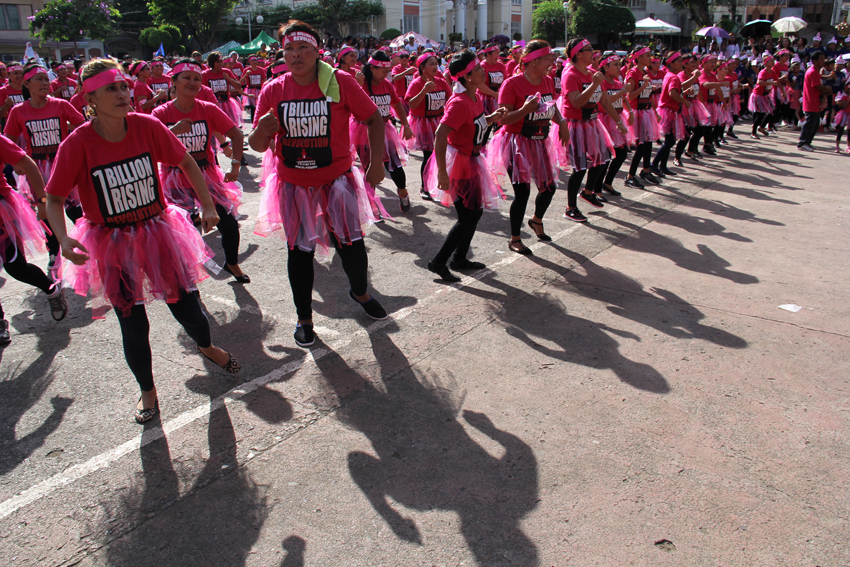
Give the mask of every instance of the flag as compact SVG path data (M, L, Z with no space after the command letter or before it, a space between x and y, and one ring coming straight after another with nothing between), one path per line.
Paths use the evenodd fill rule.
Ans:
M160 43L160 45L156 52L155 51L154 56L158 56L165 57L165 53L164 48L162 43Z

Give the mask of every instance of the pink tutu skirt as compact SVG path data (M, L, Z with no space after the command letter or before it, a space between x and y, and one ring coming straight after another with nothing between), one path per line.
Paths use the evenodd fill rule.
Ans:
M15 174L16 178L17 186L18 191L25 196L31 202L35 202L28 180L26 175L19 175ZM34 160L39 170L46 185L50 178L52 170L53 159L39 159ZM71 207L80 205L80 200L77 186L74 187L69 194L65 202L65 207Z
M218 104L221 109L227 116L233 120L237 127L241 127L242 123L242 107L239 101L235 97L231 96L226 100L219 100Z
M259 96L261 88L247 87L249 88L245 88L245 94L246 94L244 106L250 106L252 107L256 105L256 101Z
M498 103L496 98L484 95L481 96L485 115L489 115L493 113L498 107Z
M434 199L446 206L452 206L455 201L460 199L465 207L471 209L496 209L500 200L506 198L493 172L493 168L484 155L472 156L460 152L449 143L446 152L446 168L450 181L449 191L441 191L438 186L438 169L436 160L433 153L426 164L424 179L424 185Z
M642 144L648 142L653 142L661 138L662 136L655 110L653 109L647 109L645 110L633 110L634 117L634 123L630 126L631 134L635 139L637 144Z
M663 134L673 133L677 141L687 138L687 134L684 121L681 112L662 107L658 110L661 117L660 124L659 124Z
M790 108L795 110L801 107L801 103L802 91L794 89L789 87L789 104Z
M261 168L259 180L259 185L262 189L265 187L267 178L276 172L277 164L274 152L274 143L263 153L261 164Z
M834 127L850 127L850 108L846 108L836 113L834 121Z
M390 121L385 121L384 126L385 131L384 140L384 150L383 161L386 165L388 172L405 166L410 158L407 147L402 141L395 127ZM350 141L364 169L370 165L371 157L368 135L368 128L366 124L352 119L349 126Z
M94 295L93 319L103 318L107 302L126 315L134 305L147 303L156 298L170 303L178 301L184 291L196 291L198 283L209 277L203 264L212 258L213 254L183 210L171 205L155 217L128 226L115 228L93 223L85 217L81 218L70 233L70 237L79 241L88 251L90 258L83 266L65 262L64 286L72 288L81 296Z
M211 164L200 168L214 203L221 206L234 216L238 216L238 208L242 201L243 191L241 184L234 182L226 182L219 166ZM201 204L194 190L180 168L162 167L160 178L164 194L169 201L179 207L191 213L201 208Z
M682 117L687 127L694 128L706 124L710 117L710 113L704 104L699 99L696 98L692 99L688 99L691 103L690 108L682 108Z
M775 111L775 106L771 96L752 94L749 101L748 108L752 113L760 113L771 114Z
M734 125L734 119L731 111L728 106L724 108L722 105L718 104L717 116L718 120L718 125L725 125L730 126Z
M720 104L715 102L710 102L706 104L706 108L709 113L709 117L704 125L708 126L717 126L723 124L723 119Z
M735 94L731 96L730 105L729 104L731 115L739 115L741 106L741 98L740 94Z
M442 115L434 117L424 117L410 116L409 122L414 135L413 139L408 141L407 144L409 149L415 149L429 152L433 152L434 148L435 133L440 121Z
M614 147L622 147L631 146L636 143L634 135L631 129L629 127L626 135L621 134L617 128L615 121L606 113L600 113L599 118L609 135ZM620 116L628 128L628 120L629 114L624 111Z
M17 254L22 253L31 256L45 252L45 232L35 213L26 198L10 188L8 195L0 196L0 268L5 263L16 259ZM15 245L15 254L11 257L6 257L5 254L10 245Z
M491 140L487 147L487 159L492 165L497 175L509 177L511 184L535 182L539 191L554 190L558 177L558 171L555 159L557 152L555 138L548 136L543 140L532 140L520 134L506 132L505 128L501 128ZM550 132L558 129L557 125L551 124Z
M575 171L585 170L608 162L614 152L614 147L611 139L606 129L598 119L584 120L567 119L570 136L570 141L567 147L559 146L559 163L562 169L566 169L567 164Z
M776 104L786 104L788 101L787 93L782 86L777 86L773 89L773 93L774 99Z
M359 168L353 166L350 170L330 183L316 187L301 187L281 180L275 171L266 181L266 187L262 194L258 217L254 233L265 237L276 235L284 237L290 249L298 248L308 252L315 250L320 260L328 259L333 248L331 238L336 237L341 244L345 245L361 239L368 225L378 220L371 208L362 173Z

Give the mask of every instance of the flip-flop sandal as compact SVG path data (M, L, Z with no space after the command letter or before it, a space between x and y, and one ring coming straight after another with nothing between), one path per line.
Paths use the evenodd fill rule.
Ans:
M157 398L153 407L140 409L137 406L134 411L134 418L137 424L141 424L145 423L153 419L159 412L158 402L158 398ZM142 398L140 397L139 402Z
M200 347L197 345L198 352L202 354L206 358L227 372L233 374L237 373L241 370L241 366L238 361L234 358L232 354L226 351L224 352L229 355L229 359L227 363L223 365L220 365L214 360L202 352Z

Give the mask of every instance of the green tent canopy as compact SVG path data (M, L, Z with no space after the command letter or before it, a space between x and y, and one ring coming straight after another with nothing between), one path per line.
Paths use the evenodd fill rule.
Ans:
M278 41L270 36L265 31L261 31L254 40L237 48L232 48L230 52L235 52L241 56L243 56L257 53L261 48L263 43L270 47L272 43L276 43Z

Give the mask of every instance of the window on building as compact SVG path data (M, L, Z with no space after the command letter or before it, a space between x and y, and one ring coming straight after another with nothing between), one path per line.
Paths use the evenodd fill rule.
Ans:
M405 33L413 31L414 32L421 33L420 28L420 15L405 14L403 22L404 24L404 31Z
M522 5L522 0L511 0L512 5Z
M647 1L645 0L630 0L629 5L630 8L633 9L642 10L646 10L647 5Z
M511 30L510 28L511 35L511 39L517 33L521 34L522 32L522 23L517 21L512 21L511 24Z
M12 5L4 4L0 6L0 29L11 30L18 30L22 29L17 5Z

